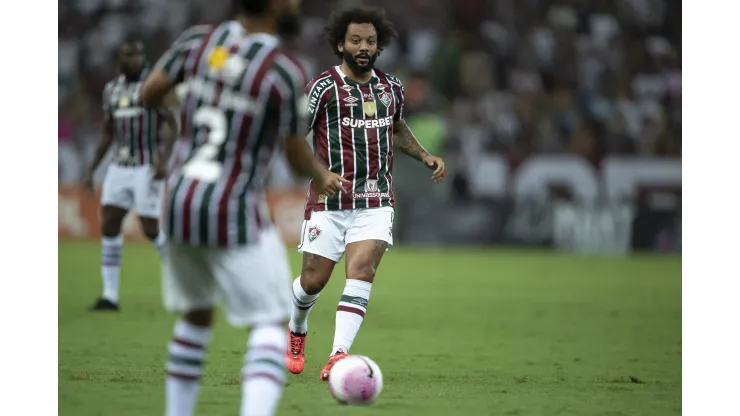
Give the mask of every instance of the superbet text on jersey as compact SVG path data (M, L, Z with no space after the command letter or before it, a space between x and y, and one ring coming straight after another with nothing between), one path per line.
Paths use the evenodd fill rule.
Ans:
M403 118L404 89L398 78L375 69L369 82L361 84L349 78L336 65L309 82L305 89L307 102L308 126L312 129L314 152L330 171L341 175L352 183L346 185L345 192L331 197L318 194L313 187L310 188L306 208L307 220L312 211L335 210L394 206L392 183L393 135L393 124Z

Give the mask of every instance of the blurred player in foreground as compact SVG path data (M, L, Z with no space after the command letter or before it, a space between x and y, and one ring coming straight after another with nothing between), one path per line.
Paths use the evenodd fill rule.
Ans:
M347 355L364 318L377 268L386 249L393 243L392 230L394 203L391 172L394 147L419 161L433 170L432 179L437 183L445 177L445 168L443 160L428 153L418 142L403 119L404 89L400 79L374 68L374 62L383 48L388 45L394 35L393 25L379 9L356 8L332 13L325 28L326 36L333 51L343 62L331 68L309 82L305 90L308 101L308 126L312 129L315 155L332 171L346 179L345 192L333 195L325 194L317 184L310 185L299 251L303 252L302 274L293 282L293 311L289 326L289 346L287 356L287 367L293 374L302 372L305 365L304 351L309 313L340 259L346 253L346 285L337 308L334 340L329 360L319 376L326 381L333 364Z
M168 347L166 387L166 416L192 416L196 405L207 347L212 335L213 313L217 299L223 302L226 319L235 327L251 327L243 371L241 415L273 415L278 404L285 379L285 326L290 315L290 272L285 247L272 226L265 232L269 219L261 213L264 181L276 148L283 144L290 164L298 173L312 178L319 192L332 195L341 190L342 177L323 168L313 155L301 127L305 109L302 89L306 80L300 67L281 51L277 34L294 31L297 24L298 1L285 0L239 0L240 11L236 19L213 26L196 26L185 31L160 60L144 86L144 100L155 105L180 82L185 84L182 111L181 138L174 151L175 168L168 181L164 220L168 241L168 256L163 268L163 289L165 308L183 316L175 325L173 338Z
M132 39L121 44L116 55L120 66L120 75L105 85L102 100L105 121L103 135L86 175L85 186L89 193L93 193L93 175L114 142L116 150L102 185L102 266L103 294L90 309L95 310L119 310L119 279L123 238L121 231L124 218L132 208L138 214L144 235L154 243L161 257L166 239L159 226L164 186L165 167L169 157L176 128L174 117L167 109L144 106L141 99L141 87L147 72L142 43Z

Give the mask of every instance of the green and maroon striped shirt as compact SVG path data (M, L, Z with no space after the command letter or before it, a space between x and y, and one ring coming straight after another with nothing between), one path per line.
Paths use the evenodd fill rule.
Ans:
M181 106L181 136L173 152L174 167L168 183L164 227L171 241L196 246L218 246L225 247L252 244L259 238L261 228L269 219L264 216L263 206L264 182L276 149L287 135L301 134L303 87L306 79L299 64L282 52L277 37L265 34L248 34L237 21L229 21L216 26L196 26L186 30L159 61L157 67L163 70L172 82L184 84Z
M307 102L308 126L312 129L314 152L327 168L351 182L344 187L347 192L330 197L318 194L313 186L309 187L305 215L308 220L312 211L337 210L394 206L392 183L393 141L393 123L403 118L404 89L400 79L375 69L370 81L361 85L343 74L340 66L331 68L309 82L305 89Z
M112 122L115 148L114 163L132 166L154 164L158 156L159 146L159 130L163 119L158 109L146 107L141 103L140 92L146 73L143 73L140 81L128 82L123 74L106 83L103 91L102 102L103 111L106 121Z

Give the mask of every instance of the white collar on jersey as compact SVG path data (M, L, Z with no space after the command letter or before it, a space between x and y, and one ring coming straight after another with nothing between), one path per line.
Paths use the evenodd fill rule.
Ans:
M341 66L342 65L336 65L335 68L337 72L341 77L344 81L344 78L348 78L348 76L342 71ZM372 78L379 80L379 78L373 69L372 71L371 69L372 74L371 79L372 81Z

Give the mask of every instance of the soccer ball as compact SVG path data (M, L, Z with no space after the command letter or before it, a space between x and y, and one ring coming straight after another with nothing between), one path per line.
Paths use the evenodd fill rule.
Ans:
M374 402L381 393L383 385L383 377L380 369L374 361L365 356L352 355L338 361L332 368L329 377L329 386L331 394L340 404L347 405L368 405Z

